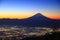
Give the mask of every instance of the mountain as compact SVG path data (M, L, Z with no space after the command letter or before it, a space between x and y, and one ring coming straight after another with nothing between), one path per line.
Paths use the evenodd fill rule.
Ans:
M11 25L9 26L16 25L20 26L33 27L46 27L59 28L60 26L60 20L51 19L47 17L46 17L40 13L35 14L34 16L24 19L20 20L22 19L0 19L0 25Z
M40 13L38 13L33 16L28 18L21 21L21 25L27 26L31 26L36 27L34 26L39 27L60 27L59 23L60 25L60 20L57 20L51 19L47 17L46 17Z

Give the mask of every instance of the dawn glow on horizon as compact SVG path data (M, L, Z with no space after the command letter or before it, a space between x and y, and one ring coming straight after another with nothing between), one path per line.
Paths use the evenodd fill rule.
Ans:
M27 18L32 16L36 14L36 13L40 13L47 17L54 19L60 19L60 0L0 0L0 18L19 18L17 19Z

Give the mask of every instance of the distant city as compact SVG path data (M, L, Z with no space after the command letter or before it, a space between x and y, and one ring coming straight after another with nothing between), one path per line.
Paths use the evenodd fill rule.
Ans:
M20 27L16 26L11 27L9 26L1 26L0 29L0 39L4 40L2 39L8 39L9 40L13 38L11 37L16 37L17 40L20 39L21 39L32 36L43 36L47 34L50 34L51 36L52 32L60 32L60 28L56 29L52 28L40 27L26 27L18 26Z

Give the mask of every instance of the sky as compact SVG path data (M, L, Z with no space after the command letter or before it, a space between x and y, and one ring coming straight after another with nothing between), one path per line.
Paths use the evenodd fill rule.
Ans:
M16 18L20 19L27 18L36 14L36 13L40 13L47 17L54 19L60 19L60 0L0 0L0 18Z

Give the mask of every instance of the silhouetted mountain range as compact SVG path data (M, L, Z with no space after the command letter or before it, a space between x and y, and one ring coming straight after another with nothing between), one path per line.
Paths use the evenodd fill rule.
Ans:
M46 27L59 28L60 26L60 20L51 19L47 17L46 17L40 13L37 13L37 14L31 17L24 19L0 19L0 25L12 25L10 26L15 25L20 26L33 27Z

